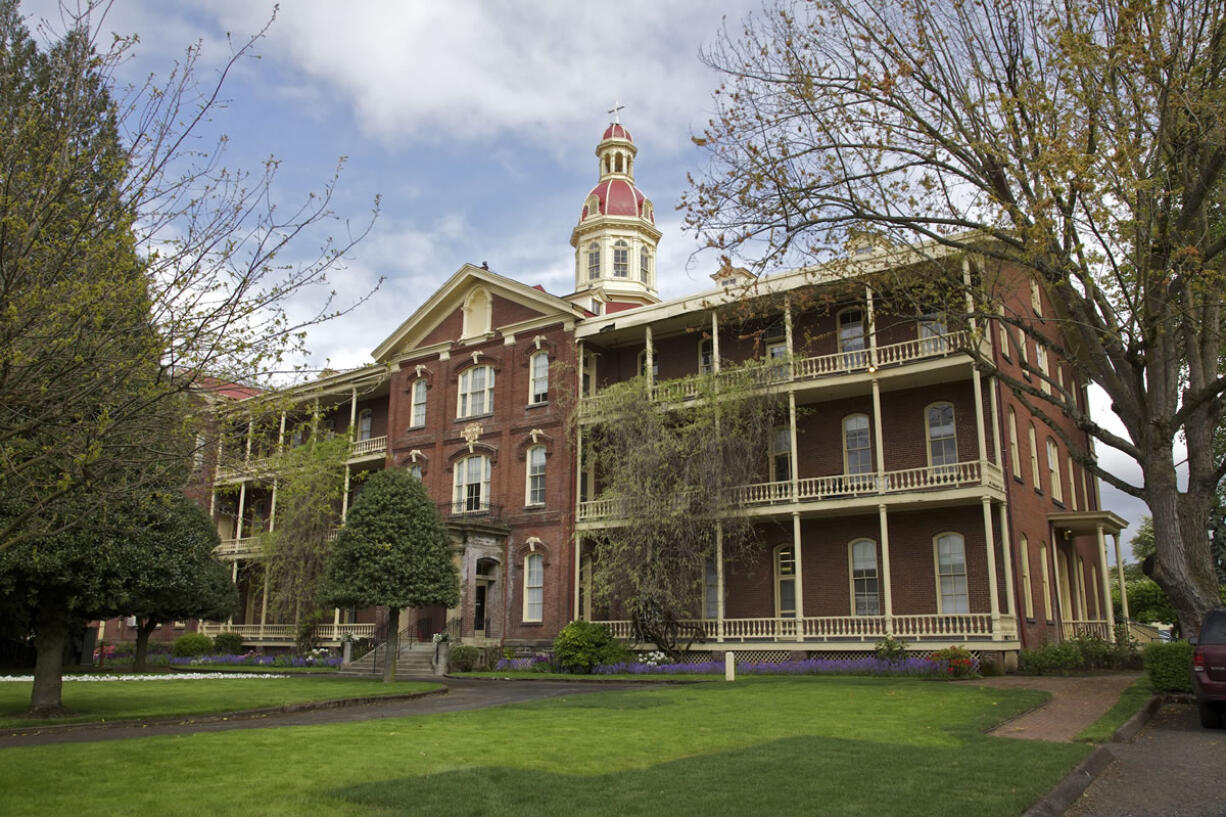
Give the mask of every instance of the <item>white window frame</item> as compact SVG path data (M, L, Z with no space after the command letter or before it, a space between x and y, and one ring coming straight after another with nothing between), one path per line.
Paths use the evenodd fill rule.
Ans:
M427 407L428 387L425 379L420 378L414 381L411 392L411 428L419 428L425 426L427 415Z
M775 618L795 618L797 593L799 589L796 575L795 544L787 543L775 547L773 553ZM790 611L785 609L782 604L782 588L786 583L790 583L792 590L792 607Z
M1002 355L1006 358L1011 358L1009 324L1004 320L1005 312L1003 305L998 308L998 333Z
M1070 454L1067 459L1068 495L1069 503L1073 511L1079 511L1079 505L1076 486L1073 458Z
M629 279L629 252L630 246L625 240L619 239L613 244L613 277L625 279Z
M355 441L363 441L370 440L373 435L373 411L370 409L363 409L358 415Z
M455 474L453 482L453 513L471 513L490 510L490 491L492 467L490 458L485 455L472 455L459 460L455 465ZM475 493L471 490L474 485L477 489Z
M1019 539L1020 570L1022 583L1022 590L1024 613L1027 619L1034 620L1034 610L1033 587L1031 577L1029 544L1027 536L1023 533Z
M526 454L526 467L525 506L543 506L546 502L546 462L547 454L544 445L536 445L529 448Z
M788 357L788 351L786 341L776 341L767 343L767 358L771 360L785 361ZM776 379L788 379L790 374L788 365L784 362L771 366L771 375Z
M943 401L927 405L924 411L924 424L928 464L930 468L940 468L943 472L948 471L952 472L956 470L958 463L958 451L956 427L956 412L953 404L947 401ZM933 411L942 411L947 408L949 412L949 436L933 437ZM934 442L941 442L940 462L938 462L937 452L934 448ZM952 462L948 459L952 451Z
M529 358L529 390L528 401L530 405L537 405L548 402L549 378L549 360L548 353L544 351L538 351Z
M645 247L640 250L640 282L649 286L650 276L650 251Z
M1032 277L1029 281L1030 287L1031 304L1033 312L1036 316L1043 317L1042 305L1039 282Z
M1040 550L1041 564L1041 578L1044 608L1044 622L1050 622L1054 621L1053 612L1053 606L1051 584L1050 580L1051 574L1051 570L1048 560L1048 549L1046 544L1041 544Z
M958 532L949 531L936 535L933 540L938 610L939 614L969 614L969 580L966 559L965 538ZM942 553L942 545L946 545L946 553ZM954 556L960 559L960 563L954 560ZM958 546L955 552L953 545Z
M457 392L457 419L486 415L493 412L495 371L491 365L480 365L468 368L460 374ZM474 384L479 371L481 375L482 383Z
M867 343L864 308L860 306L846 307L838 312L836 318L836 332L838 344L838 350L842 355L842 367L846 369L862 368L867 365ZM858 317L854 320L850 320L846 317L854 314Z
M1009 449L1012 475L1021 481L1022 475L1020 460L1020 451L1018 435L1016 413L1011 405L1008 410Z
M587 256L588 280L598 280L601 276L601 255L599 243L593 242L587 246Z
M714 372L714 344L712 338L700 338L698 345L698 361L700 374L708 374Z
M1063 504L1064 498L1060 469L1058 444L1050 436L1046 442L1046 453L1048 467L1051 496L1053 500Z
M1031 422L1028 428L1028 439L1030 446L1030 456L1033 485L1035 490L1041 492L1041 480L1038 456L1037 436L1034 424Z
M772 482L791 481L793 464L790 426L775 426L772 430L770 438L770 478Z
M942 354L949 350L947 337L948 331L947 322L943 313L935 312L930 312L921 315L917 323L917 335L921 355L933 355Z
M523 593L523 621L535 623L543 621L544 587L544 557L542 553L527 553L524 558Z
M719 611L718 574L716 562L714 556L708 556L704 561L703 600L703 618L710 620L717 619Z
M877 548L877 544L873 539L862 538L851 541L848 546L848 559L851 594L851 614L855 616L881 616L881 588ZM871 561L865 558L871 555Z
M1041 344L1036 342L1036 349L1035 353L1036 367L1039 377L1039 388L1044 394L1049 395L1052 393L1050 372L1048 366L1049 360L1046 347Z
M848 476L862 475L875 473L871 429L871 422L868 415L862 412L848 415L844 417L841 424L842 430L843 456L843 473ZM850 444L853 431L858 438L862 435L864 445L853 449ZM851 428L852 423L856 423L863 422L863 428ZM862 452L867 452L867 463L863 462ZM853 452L857 455L855 467L853 469Z

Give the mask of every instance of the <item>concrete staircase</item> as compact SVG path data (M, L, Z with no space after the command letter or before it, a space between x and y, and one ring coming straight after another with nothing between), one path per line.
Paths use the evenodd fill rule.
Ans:
M434 644L410 641L407 633L402 633L396 663L396 677L424 677L433 676L432 660L434 653ZM338 671L343 675L360 676L381 676L384 670L388 645L384 642Z

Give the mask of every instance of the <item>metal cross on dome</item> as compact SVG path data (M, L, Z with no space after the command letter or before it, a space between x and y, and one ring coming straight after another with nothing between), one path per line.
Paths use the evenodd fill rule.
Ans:
M614 124L620 124L619 117L619 113L625 106L621 104L619 98L615 103L614 107L608 110L608 113L613 116Z

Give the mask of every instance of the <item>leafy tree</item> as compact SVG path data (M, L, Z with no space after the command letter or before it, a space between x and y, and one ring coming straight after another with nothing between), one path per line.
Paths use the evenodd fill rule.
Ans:
M591 537L593 559L592 596L600 606L623 608L634 623L637 637L675 656L701 634L680 624L684 619L702 616L702 583L720 542L726 564L754 559L759 532L749 516L741 510L739 487L764 480L772 430L785 421L778 399L754 387L770 374L769 368L753 363L686 380L694 396L677 406L651 401L644 377L607 387L600 392L602 422L584 429L584 465L592 465L603 480L601 498L613 501L617 523Z
M1031 380L998 373L1006 385L1062 436L1057 414L1071 415L1080 430L1138 462L1143 479L1132 485L1072 443L1068 446L1102 479L1149 504L1157 544L1153 577L1170 597L1185 631L1195 631L1204 612L1219 603L1206 523L1226 460L1211 444L1226 411L1222 337L1226 281L1226 185L1221 123L1226 120L1226 8L1214 0L1071 0L1010 0L998 3L780 1L747 23L742 36L725 33L704 57L726 76L711 123L695 141L711 153L711 167L686 196L687 223L729 254L749 253L765 265L832 259L858 234L878 243L921 243L972 261L969 293L953 280L946 304L969 294L981 327L1002 319L1102 388L1127 434L1116 434L1091 418L1073 389L1031 366ZM1056 314L1045 316L1051 335L1020 308L997 313L1025 275L1046 292ZM1187 447L1187 489L1177 480L1178 444Z
M388 608L388 657L384 670L384 682L393 682L399 646L399 610L406 607L455 606L459 597L457 569L454 565L447 531L420 481L402 469L388 469L372 475L351 508L328 557L321 599L326 606L384 606Z
M127 523L130 529L127 547L133 551L134 560L127 566L128 578L122 584L124 593L115 603L113 612L135 616L138 622L133 667L134 671L144 671L149 637L159 624L189 618L220 620L233 615L238 609L237 591L226 568L212 554L220 541L214 523L201 508L181 494L153 496L133 509Z

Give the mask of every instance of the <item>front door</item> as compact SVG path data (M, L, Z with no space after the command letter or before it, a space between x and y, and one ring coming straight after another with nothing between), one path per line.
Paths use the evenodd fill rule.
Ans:
M474 620L474 636L479 637L484 637L487 627L487 621L486 604L489 587L488 582L478 582L475 589Z

